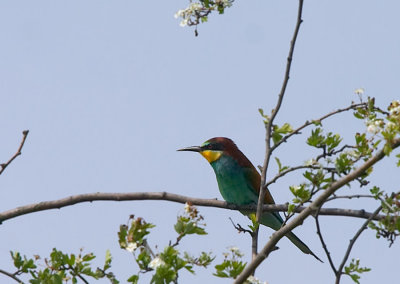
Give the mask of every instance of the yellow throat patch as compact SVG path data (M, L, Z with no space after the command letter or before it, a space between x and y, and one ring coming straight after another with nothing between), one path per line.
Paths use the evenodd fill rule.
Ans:
M210 163L211 163L219 159L222 154L222 151L205 150L199 153L209 162Z

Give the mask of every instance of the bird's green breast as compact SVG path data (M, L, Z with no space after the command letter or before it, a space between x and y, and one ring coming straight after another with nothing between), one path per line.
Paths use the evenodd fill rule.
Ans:
M232 157L226 155L222 155L219 159L211 163L211 167L212 166L216 175L217 180L220 192L222 196L227 202L242 205L253 203L257 203L258 197L254 189L251 188L251 183L247 180L244 171L247 169L243 169Z

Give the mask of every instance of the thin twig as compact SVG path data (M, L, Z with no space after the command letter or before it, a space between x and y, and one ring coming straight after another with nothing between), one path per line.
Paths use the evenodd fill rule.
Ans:
M17 282L23 284L25 283L13 274L1 269L0 268L0 273L5 275L11 278Z
M253 235L253 231L249 230L244 228L238 223L235 224L230 216L229 219L231 222L233 226L238 232L239 233L248 233L252 236Z
M282 85L275 108L272 111L271 116L268 120L266 127L266 136L265 140L266 144L266 150L265 157L262 170L259 196L257 208L256 217L258 223L260 219L262 214L262 209L264 202L264 198L267 190L268 190L264 183L266 183L267 171L272 152L271 143L272 132L273 124L274 120L280 109L283 100L290 76L290 73L295 46L300 27L302 21L303 0L299 0L297 19L296 24L293 36L290 45L289 53L287 59L286 68ZM253 260L256 257L258 248L258 227L254 233L252 240L252 256Z
M78 273L79 274L76 274L77 277L81 279L84 283L89 284L89 283L83 276ZM71 266L70 270L73 271L73 269Z
M358 198L356 199L361 198L371 198L375 199L376 198L372 195L356 194L358 195L347 195L337 196L335 195L331 197L326 200L327 202L330 201L338 199L351 199Z
M297 128L287 135L285 136L277 143L272 147L271 151L273 151L280 145L285 142L291 137L294 135L300 134L300 131L316 122L320 123L322 121L330 117L339 113L348 111L362 106L366 106L369 104L365 103L358 103L356 104L352 104L348 107L340 109L338 109L327 114L323 116L318 119L307 121L302 125Z
M319 208L315 216L316 227L317 229L317 234L319 237L324 250L327 257L330 265L335 274L336 274L337 271L332 259L330 253L324 240L322 234L320 227L319 221L318 216L319 218L319 212L321 208Z
M346 262L347 262L348 258L353 247L356 241L361 234L367 227L370 222L374 216L378 215L382 208L382 206L379 206L371 216L368 220L367 219L364 223L356 233L352 239L351 238L350 243L348 247L341 263L337 271L336 272L336 279L335 283L338 284L340 283L340 278L343 273L342 271Z
M291 172L302 169L320 169L327 170L328 172L332 171L336 171L336 168L332 167L327 167L308 165L301 165L303 166L299 166L291 167L282 171L276 175L269 181L266 183L265 187L267 187L272 184L274 183L280 178Z
M6 163L0 164L0 176L6 168L20 155L26 139L29 132L29 130L25 130L22 132L23 136L22 140L17 151Z
M6 211L0 212L0 224L5 221L24 215L36 212L55 209L60 209L64 207L71 206L79 203L101 201L118 201L155 200L175 202L183 204L190 202L194 205L208 207L254 212L258 209L256 205L249 205L241 206L214 199L195 198L166 192L140 192L114 193L104 193L96 192L69 196L58 200L46 201L30 204L14 208ZM358 210L335 208L321 208L319 215L340 216L353 217L365 219L369 218L373 214L362 210ZM265 204L262 208L263 212L287 212L288 208L288 204ZM295 208L293 212L300 213L309 207L301 206ZM379 215L372 219L378 221L385 217L384 215ZM316 208L312 213L318 209Z

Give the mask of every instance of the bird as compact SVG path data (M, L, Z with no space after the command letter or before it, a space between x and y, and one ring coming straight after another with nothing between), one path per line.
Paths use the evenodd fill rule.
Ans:
M242 205L257 204L261 181L261 176L249 159L243 154L231 139L224 137L215 137L206 141L200 146L192 146L176 150L179 151L190 151L199 153L209 162L215 173L220 192L225 201L238 205ZM279 230L282 226L283 222L281 215L277 212L264 212L260 219L260 223L275 230ZM304 253L314 256L317 260L322 261L319 257L312 252L310 248L291 231L285 235L288 239ZM274 200L267 188L264 203L267 204L275 204ZM241 211L241 213L249 217L251 213Z

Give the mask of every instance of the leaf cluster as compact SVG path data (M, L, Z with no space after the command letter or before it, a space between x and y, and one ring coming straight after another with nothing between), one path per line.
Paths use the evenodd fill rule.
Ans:
M246 265L246 262L241 261L241 259L243 255L236 247L231 247L230 249L229 247L229 252L224 254L224 260L222 263L215 266L216 271L214 275L221 278L231 278L236 279L236 278L243 270Z
M360 260L358 259L352 259L352 260L349 265L344 267L344 271L343 274L348 275L355 283L360 284L359 279L360 279L360 275L359 274L370 271L372 269L365 267L360 267Z
M370 222L369 227L376 232L376 238L386 238L389 242L389 246L391 246L400 234L400 192L394 193L389 195L380 190L380 188L375 186L370 190L376 199L381 200L382 212L385 216L385 217L379 221L375 222Z
M120 247L133 253L135 260L139 267L139 272L128 279L129 283L138 283L141 272L142 273L152 272L153 274L150 283L160 284L169 283L177 283L180 271L184 269L194 274L193 266L206 267L215 259L210 253L202 252L198 257L193 257L187 252L181 253L177 248L181 240L188 235L206 235L207 233L202 222L203 218L199 213L196 207L187 203L183 214L177 216L177 221L174 228L178 235L176 240L172 245L172 241L166 246L162 252L155 254L151 249L148 243L146 236L150 233L149 229L154 228L153 224L145 222L142 218L136 218L132 215L130 219L132 219L130 225L121 225L119 235ZM136 254L137 250L140 253Z
M84 254L82 248L78 254L67 254L54 248L50 254L50 258L44 258L44 269L38 269L38 265L35 264L40 258L39 256L29 259L25 256L23 258L19 252L10 252L15 266L18 270L13 275L29 274L31 278L28 283L36 284L51 283L51 284L66 283L70 281L77 284L79 279L87 283L86 276L97 280L103 278L108 278L111 283L115 284L119 283L112 272L107 272L111 267L111 254L107 250L105 262L103 268L99 268L93 269L91 262L95 257L92 253Z

